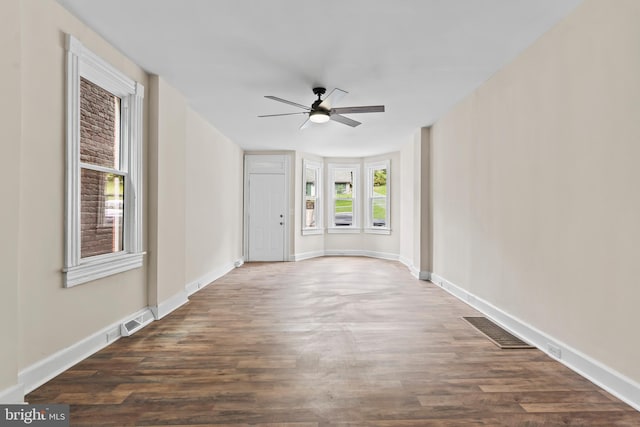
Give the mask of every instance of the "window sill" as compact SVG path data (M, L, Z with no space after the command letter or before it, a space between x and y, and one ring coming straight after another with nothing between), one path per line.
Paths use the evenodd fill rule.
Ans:
M368 234L391 235L391 229L387 228L367 228L363 230L365 231L364 232Z
M363 231L359 228L349 227L332 227L327 229L328 234L358 234L362 232Z
M324 234L324 228L316 228L314 229L304 229L302 230L302 234L303 236L308 235L319 235Z
M64 275L64 286L68 288L112 275L137 268L142 267L143 263L144 252L139 253L133 253L117 254L110 256L88 261L77 266L70 267L63 269Z

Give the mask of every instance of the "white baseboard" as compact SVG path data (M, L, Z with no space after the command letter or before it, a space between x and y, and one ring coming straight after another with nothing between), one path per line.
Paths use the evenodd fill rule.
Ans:
M292 260L295 261L299 261L325 256L325 252L322 250L318 251L311 251L293 255Z
M234 269L239 267L244 264L244 260L241 258L233 262L225 265L219 268L217 268L209 272L195 280L189 283L185 287L188 296L190 296L202 289L214 281L225 275Z
M151 313L147 307L114 323L104 328L80 341L45 358L20 371L18 375L18 381L24 394L28 393L40 386L84 359L95 353L121 337L120 326L123 323L133 319L143 317L145 320L151 318Z
M324 256L363 256L363 251L359 250L325 250L324 252Z
M383 252L364 250L360 252L362 257L363 256L373 258L397 261L400 259L399 255L397 254Z
M510 332L549 355L553 358L631 406L640 412L640 384L598 361L526 323L436 274L432 274L431 281L462 301L476 309Z
M15 385L0 391L0 404L8 405L9 404L21 404L25 403L24 398L25 393L24 390L24 385L20 384Z
M398 261L400 256L397 254L373 251L365 250L325 250L321 251L309 252L295 255L294 258L297 261L310 258L325 256L358 256Z
M157 320L161 319L167 315L188 302L188 294L186 289L177 293L171 297L163 301L156 306L151 306L149 307L153 313L155 319Z
M418 279L421 280L426 281L430 281L432 277L432 273L428 271L419 271L418 275Z

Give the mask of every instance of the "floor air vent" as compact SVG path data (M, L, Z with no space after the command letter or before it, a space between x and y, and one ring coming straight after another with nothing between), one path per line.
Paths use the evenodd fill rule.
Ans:
M141 329L145 326L152 322L154 318L150 310L146 310L145 312L130 320L123 322L120 326L120 336L129 336Z
M139 330L142 325L142 323L135 319L129 321L122 324L121 327L121 335L124 336L128 336Z
M469 323L488 338L501 349L530 349L535 348L527 343L506 331L485 317L462 317Z

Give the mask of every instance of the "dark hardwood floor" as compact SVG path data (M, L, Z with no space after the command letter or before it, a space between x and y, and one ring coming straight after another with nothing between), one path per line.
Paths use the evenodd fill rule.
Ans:
M558 425L593 426L640 426L640 413L537 350L500 350L460 317L479 314L431 283L414 279L402 264L374 259L334 257L287 263L248 263L192 296L190 303L128 338L121 339L29 394L26 399L31 403L66 403L71 405L71 425L196 425L316 427L321 426L548 426Z

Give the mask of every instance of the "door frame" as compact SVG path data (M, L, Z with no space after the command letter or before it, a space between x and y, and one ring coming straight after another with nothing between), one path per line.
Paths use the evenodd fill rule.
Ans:
M249 182L249 178L250 174L279 174L284 175L284 205L283 209L284 221L284 248L283 261L291 261L290 250L290 245L292 221L292 217L290 205L291 195L290 168L290 156L286 154L245 154L244 159L244 197L243 220L243 256L246 261L251 261L249 258L249 199L250 195Z

